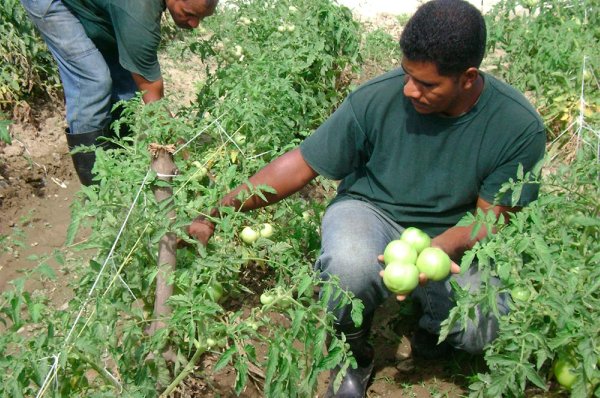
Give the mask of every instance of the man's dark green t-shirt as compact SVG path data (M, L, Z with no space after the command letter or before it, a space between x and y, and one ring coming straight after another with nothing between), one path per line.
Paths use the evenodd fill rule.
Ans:
M160 79L161 75L157 52L160 41L160 24L162 13L165 8L163 0L63 0L66 5L81 22L88 36L105 56L117 56L122 67L130 71L140 75L150 82Z
M335 201L351 198L367 201L375 205L400 225L419 227L434 237L453 226L466 214L475 210L478 197L495 204L512 206L510 194L495 200L502 185L510 179L517 179L519 163L527 173L543 158L546 140L545 131L541 118L527 100L516 89L484 73L484 88L475 106L467 113L456 118L419 114L403 93L405 78L403 70L397 69L364 84L351 94L326 122L301 144L300 149L305 160L317 172L325 177L341 181ZM535 184L526 184L516 205L523 206L536 199L539 187Z

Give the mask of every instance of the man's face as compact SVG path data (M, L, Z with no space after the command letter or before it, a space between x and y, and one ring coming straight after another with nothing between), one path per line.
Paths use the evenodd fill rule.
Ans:
M412 61L405 58L402 61L402 67L406 73L403 93L411 102L417 112L421 114L442 114L448 116L457 116L456 111L461 108L462 102L462 78L453 76L443 76L438 73L437 66L430 62Z
M167 7L174 21L178 27L186 29L192 29L197 27L200 21L214 13L214 7L208 7L206 0L166 0Z

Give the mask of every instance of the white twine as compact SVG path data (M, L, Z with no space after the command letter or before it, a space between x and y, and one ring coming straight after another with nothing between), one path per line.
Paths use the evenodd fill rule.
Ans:
M67 335L63 344L63 348L67 346L73 332L89 302L94 291L113 253L134 208L150 173L150 168L146 174L130 207L123 223L107 256L91 288L90 289L84 302L81 306L74 322ZM62 353L52 355L56 360L48 373L36 397L37 398L41 397L45 392L50 381L55 378L58 368L58 359ZM55 374L51 374L53 370Z
M53 358L54 360L52 365L45 378L40 390L36 396L36 398L40 397L44 394L46 390L48 385L52 379L56 378L56 376L60 354L60 353L57 355L53 355L49 357L42 358L42 360Z
M582 69L581 90L580 95L579 114L578 119L577 140L576 151L578 151L581 139L584 121L585 103L584 91L585 85L585 70L586 66L587 56L584 56L583 61Z
M223 128L221 124L217 122L218 123L216 123L219 129L227 138L227 140L231 142L242 154L242 156L246 157L245 153L244 152L235 141L232 137L232 136L228 134L226 130Z
M119 393L120 395L123 391L123 387L121 383L107 368L108 367L104 367L105 374L111 378L119 387L120 388Z
M149 168L126 215L125 219L103 264L84 302L81 306L74 322L67 335L63 344L63 348L67 346L73 332L90 300L92 295L96 288L100 278L113 254L128 221L150 174L151 169ZM62 351L57 354L52 354L54 361L43 382L35 398L41 398L45 393L49 384L53 379L57 381L58 364ZM173 153L175 154L186 147L206 131L209 127L218 122L218 121L225 113L216 119L179 148ZM106 372L118 383L122 393L123 388L120 382L109 372ZM121 279L135 300L135 297L125 282ZM158 176L173 177L175 176L161 175L157 174ZM45 359L51 358L47 356ZM114 268L114 260L113 265Z
M121 276L117 268L116 269L116 265L114 262L114 257L112 260L112 265L113 271L115 271L119 280L125 287L131 295L133 297L134 301L138 299L136 297L135 295L132 291L128 285Z
M214 124L218 122L218 120L222 118L223 116L227 114L228 113L223 113L225 114L220 115L207 126L199 132L193 137L180 147L172 153L175 154L182 150L194 141L210 127Z

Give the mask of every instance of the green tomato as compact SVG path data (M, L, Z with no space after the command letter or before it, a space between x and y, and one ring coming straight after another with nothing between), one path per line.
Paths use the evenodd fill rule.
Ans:
M234 142L239 145L242 145L246 143L247 139L246 135L239 133L235 133L233 137Z
M384 258L384 263L387 264L394 262L409 264L414 264L417 258L417 252L411 245L404 241L400 240L392 240L386 247L383 254Z
M560 385L569 390L571 389L577 378L577 376L574 370L576 366L570 359L564 357L560 357L555 363L553 367L553 371L556 378Z
M266 305L272 304L275 299L275 296L267 292L266 292L262 294L261 293L260 300L261 304Z
M383 281L386 287L395 294L407 294L416 288L419 282L419 271L415 265L411 264L396 262L391 262L385 267L383 274Z
M526 301L530 298L531 294L530 290L527 288L523 286L516 286L511 289L510 294L514 301L522 301L522 302Z
M247 324L253 331L257 331L259 328L259 324L257 322L253 321L248 321Z
M262 227L259 232L260 236L266 238L270 238L273 234L273 229L272 225L268 223L264 223Z
M431 245L431 239L426 233L419 229L415 227L406 228L399 239L408 243L419 253L423 250Z
M222 285L218 282L214 282L208 286L206 290L206 291L209 297L216 302L218 302L223 298L224 294L224 290Z
M217 339L216 346L220 348L225 348L227 345L227 340L226 338L222 338L218 340Z
M255 242L258 238L259 236L259 232L248 226L247 226L245 227L244 227L240 234L241 239L247 244L251 244Z
M450 257L441 249L433 247L427 247L418 256L416 263L418 270L426 275L428 279L435 281L440 281L446 278L450 274L451 264L452 263Z
M198 180L202 180L207 174L208 173L208 169L202 165L199 161L195 161L191 163L196 169L198 169L193 172L193 178L191 179L198 181Z
M303 220L308 222L311 218L311 212L307 210L302 212L302 216Z

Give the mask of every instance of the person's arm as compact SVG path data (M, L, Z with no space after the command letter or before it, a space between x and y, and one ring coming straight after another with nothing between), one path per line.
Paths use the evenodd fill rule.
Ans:
M277 158L251 177L249 181L253 186L264 185L268 185L274 189L277 193L263 193L267 199L267 203L257 195L253 195L248 198L242 203L236 197L241 191L248 190L247 184L242 184L228 194L220 201L220 205L225 206L230 206L242 211L247 211L266 206L277 202L297 192L317 176L317 174L306 162L301 154L299 147Z
M445 251L454 261L459 260L465 252L471 249L476 243L484 238L488 235L488 229L484 226L480 229L475 237L471 237L475 224L467 226L455 226L449 229L432 239L432 246L438 247ZM511 214L521 209L518 207L513 207L494 205L479 197L476 205L477 209L481 209L485 213L492 211L498 220L502 215L506 222Z
M143 92L143 101L147 104L151 102L156 101L164 97L164 83L162 77L158 80L154 81L148 81L142 76L136 73L132 73L133 79L137 86L139 91Z
M256 195L249 196L243 203L236 198L241 191L248 191L247 184L242 184L226 195L219 202L219 206L233 207L237 210L247 211L273 204L297 192L306 185L318 175L308 164L304 159L299 149L299 147L275 159L250 178L249 182L255 187L261 185L267 185L275 189L275 193L264 193L267 202ZM203 216L198 216L188 228L188 234L204 244L208 241L214 230L214 225ZM218 207L211 211L210 216L217 217L219 213Z

